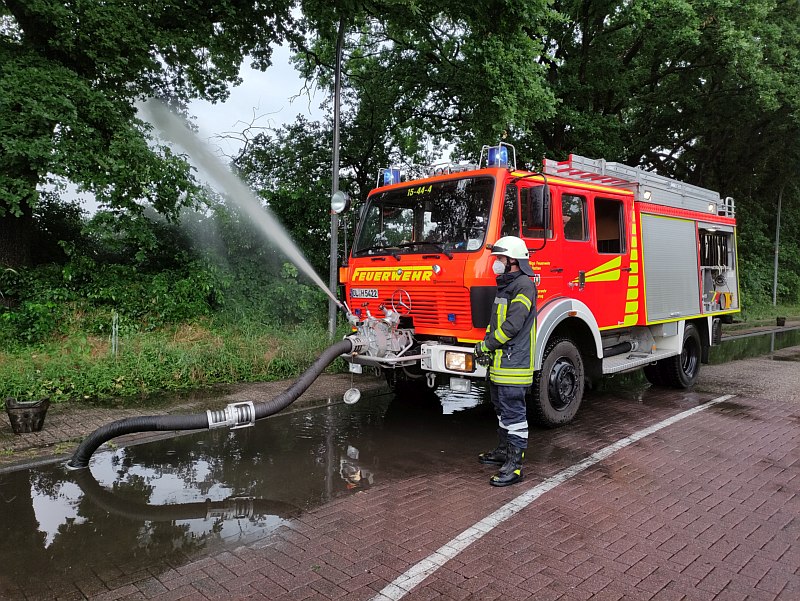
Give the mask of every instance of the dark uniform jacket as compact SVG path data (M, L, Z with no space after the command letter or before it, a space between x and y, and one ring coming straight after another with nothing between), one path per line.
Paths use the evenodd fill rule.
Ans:
M520 271L504 274L497 277L497 292L492 311L492 315L484 342L491 352L492 360L489 369L490 380L497 385L528 386L532 385L534 363L536 306L536 288L531 278Z

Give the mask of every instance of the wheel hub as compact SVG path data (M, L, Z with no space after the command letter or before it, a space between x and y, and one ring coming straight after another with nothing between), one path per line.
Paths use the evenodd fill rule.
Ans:
M688 342L684 347L684 348L681 354L681 366L683 373L689 376L693 375L697 368L698 358L698 354L695 348Z
M578 383L576 370L573 364L567 358L561 358L553 366L549 380L548 386L550 401L553 408L560 411L566 408L575 398Z

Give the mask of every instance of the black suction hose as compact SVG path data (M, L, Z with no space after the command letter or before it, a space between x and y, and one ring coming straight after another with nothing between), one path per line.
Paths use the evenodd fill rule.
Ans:
M209 423L209 416L223 420L227 414L224 410L199 414L146 416L122 419L100 427L82 441L67 464L67 469L87 469L92 454L104 443L119 436L136 432L194 430L209 428L218 423ZM352 352L358 344L349 338L345 338L324 351L310 367L293 383L291 387L270 401L252 403L254 414L253 419L260 419L277 413L291 404L315 381L326 367L341 354ZM247 407L238 410L247 413Z

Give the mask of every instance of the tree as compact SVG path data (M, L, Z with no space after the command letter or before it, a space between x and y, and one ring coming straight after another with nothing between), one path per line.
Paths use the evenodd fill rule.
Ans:
M349 89L347 100L363 126L369 125L382 135L387 150L403 161L421 153L430 144L445 139L460 146L463 151L475 154L483 143L498 140L513 128L524 128L533 124L537 118L554 114L555 100L544 79L544 70L537 60L544 49L535 33L554 16L544 1L483 0L472 4L450 0L435 3L395 0L337 3L335 7L313 0L302 1L306 29L314 33L311 44L300 54L300 72L323 87L331 88L336 29L333 25L343 19L348 28L344 73L345 89Z
M320 243L328 238L331 185L331 129L318 122L311 122L299 116L294 123L274 130L257 134L234 161L241 175L259 195L284 225L290 235L298 244L317 272L327 273L329 250Z
M294 0L242 3L231 0L183 0L176 2L145 0L133 4L119 0L100 3L82 0L66 3L49 0L1 0L0 15L0 265L21 266L29 262L33 213L41 186L65 177L90 192L105 206L139 211L144 200L166 215L174 215L180 206L188 203L196 187L187 163L164 147L149 148L144 124L136 118L133 102L144 97L163 97L179 108L197 96L214 101L226 98L229 85L238 83L238 69L244 57L251 56L255 67L263 69L269 65L272 45L299 35L290 11Z

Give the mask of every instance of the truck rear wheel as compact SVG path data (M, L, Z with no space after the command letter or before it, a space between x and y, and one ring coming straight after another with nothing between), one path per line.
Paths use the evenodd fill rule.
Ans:
M545 351L541 370L534 373L530 406L533 410L533 418L540 424L549 427L564 425L572 420L577 412L582 400L584 389L584 365L579 351L573 342L565 337L549 341Z
M661 360L654 365L647 366L644 370L645 376L652 385L683 389L692 386L696 381L700 370L702 347L699 333L694 325L688 323L685 327L681 355Z

